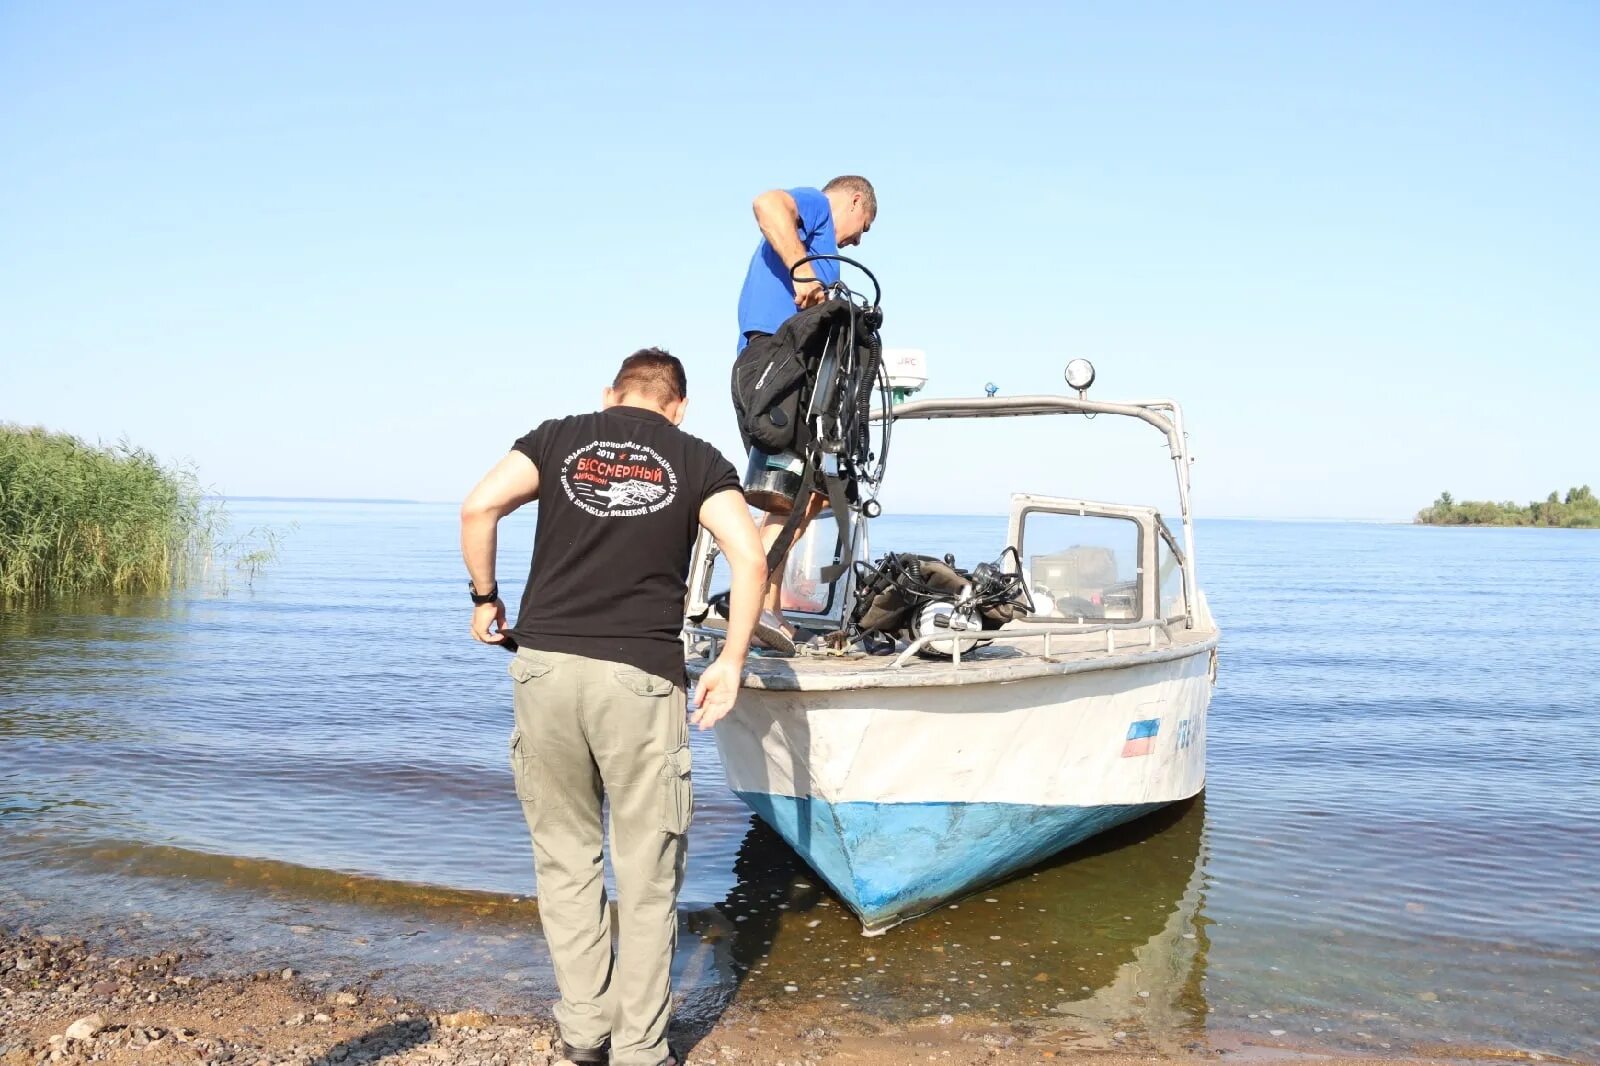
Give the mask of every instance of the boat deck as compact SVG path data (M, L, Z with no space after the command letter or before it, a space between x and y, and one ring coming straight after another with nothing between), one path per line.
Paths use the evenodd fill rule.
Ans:
M962 653L959 664L948 659L929 659L914 655L810 654L782 657L753 652L746 665L743 688L772 691L824 691L1001 683L1036 677L1116 669L1189 657L1214 650L1220 637L1216 628L1188 629L1179 622L1122 628L1096 627L1086 631L1057 627L1046 632L1039 627L996 631L991 644ZM685 662L690 677L695 679L710 661L703 655L693 655ZM700 635L714 641L720 634L700 630Z

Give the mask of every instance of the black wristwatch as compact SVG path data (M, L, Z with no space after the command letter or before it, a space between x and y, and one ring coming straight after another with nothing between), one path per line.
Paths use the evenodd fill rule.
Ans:
M493 603L499 599L497 582L487 594L481 595L477 593L473 582L469 580L469 594L474 605L484 605Z

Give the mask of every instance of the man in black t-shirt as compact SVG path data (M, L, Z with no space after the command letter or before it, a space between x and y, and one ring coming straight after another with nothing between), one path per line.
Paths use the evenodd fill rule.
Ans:
M690 556L700 526L713 533L733 574L727 641L696 687L694 724L707 729L733 709L766 575L764 553L733 467L710 445L677 429L686 411L686 381L681 362L660 349L645 349L625 359L598 412L545 422L522 438L474 489L462 507L462 552L472 580L474 638L487 643L516 641L512 767L533 840L541 919L562 997L554 1010L567 1060L632 1066L661 1066L678 1058L666 1044L676 917L692 803L681 629ZM497 520L536 498L539 502L532 566L516 623L509 629L494 579ZM602 867L602 800L609 801L619 934L614 955Z

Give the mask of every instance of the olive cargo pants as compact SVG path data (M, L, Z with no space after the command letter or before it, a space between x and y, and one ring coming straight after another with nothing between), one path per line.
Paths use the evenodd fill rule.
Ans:
M532 835L539 911L562 999L553 1010L564 1041L576 1047L598 1047L610 1038L613 1066L655 1066L666 1061L671 992L670 975L677 934L676 900L684 877L686 834L693 811L685 691L665 679L619 663L522 648L509 666L514 684L515 726L510 743L517 792ZM603 874L602 798L609 801L612 864L617 888L618 943L613 956L611 920Z

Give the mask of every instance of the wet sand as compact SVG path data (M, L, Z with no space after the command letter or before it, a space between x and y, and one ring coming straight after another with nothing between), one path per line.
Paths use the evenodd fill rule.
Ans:
M46 1062L293 1064L458 1064L462 1066L551 1066L555 1033L547 1013L517 1016L469 1008L445 1012L395 996L370 983L339 984L298 973L287 959L283 968L239 974L213 970L204 954L115 954L113 945L0 928L0 1065L13 1066ZM783 1008L760 1002L732 1005L710 1024L673 1035L693 1064L730 1066L865 1064L1094 1062L1105 1065L1157 1061L1181 1064L1224 1061L1270 1062L1339 1057L1325 1048L1220 1038L1174 1050L1142 1043L1135 1034L1114 1034L1111 1044L1084 1044L1080 1035L945 1015L933 1021L894 1023L813 1003ZM1452 1047L1440 1055L1372 1061L1453 1062L1488 1059L1539 1061L1541 1056Z

